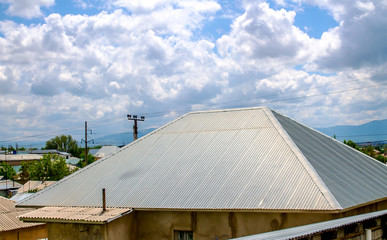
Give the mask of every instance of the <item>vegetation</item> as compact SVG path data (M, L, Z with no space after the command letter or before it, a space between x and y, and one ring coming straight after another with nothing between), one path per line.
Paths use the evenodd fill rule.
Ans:
M4 176L7 179L14 179L15 175L16 177L16 172L13 167L12 167L8 164L4 162L0 162L0 176Z
M347 140L344 140L344 144L346 144L349 146L362 152L380 161L380 162L387 163L387 157L384 157L382 154L386 152L387 148L387 145L384 145L383 148L378 147L380 146L374 147L370 145L361 147L357 145L357 144L350 140L346 141Z
M27 191L29 192L27 193L35 193L39 191L39 189L32 189Z
M44 154L42 159L34 161L22 162L20 170L20 176L22 179L37 180L41 181L46 180L54 180L56 181L72 173L71 169L68 167L64 158L58 155L54 154Z
M81 168L85 167L85 154L84 152L80 154L80 159L77 164L77 166ZM87 163L88 165L92 163L96 160L94 156L90 154L88 154L87 157Z
M77 141L73 139L71 135L60 135L62 136L57 136L53 138L46 142L46 146L45 149L56 149L60 151L64 151L69 153L73 155L75 157L79 157L81 153L81 149L78 146Z

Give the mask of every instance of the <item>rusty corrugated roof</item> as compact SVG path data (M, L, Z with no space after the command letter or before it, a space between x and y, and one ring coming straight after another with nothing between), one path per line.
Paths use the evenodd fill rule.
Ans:
M51 222L67 222L88 223L99 224L107 223L122 216L130 213L133 210L129 208L108 208L104 212L102 208L92 207L44 207L20 216L20 220L25 221L38 222L36 221Z

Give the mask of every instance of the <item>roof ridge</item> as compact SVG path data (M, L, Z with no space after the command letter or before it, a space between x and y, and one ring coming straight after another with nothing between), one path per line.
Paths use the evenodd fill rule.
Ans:
M292 138L289 135L283 128L281 124L275 116L272 109L266 108L265 111L269 119L270 119L274 126L295 155L310 176L312 180L316 185L319 190L324 197L332 208L333 209L343 209L339 202L337 200L321 178L314 168L306 158L302 152L294 142ZM275 112L279 115L280 113ZM293 119L286 117L291 120Z
M268 109L270 108L263 106L259 106L261 107L253 107L237 108L219 109L205 110L191 111L183 115L184 116L190 114L196 114L211 113L222 112L239 111L253 110L262 109Z

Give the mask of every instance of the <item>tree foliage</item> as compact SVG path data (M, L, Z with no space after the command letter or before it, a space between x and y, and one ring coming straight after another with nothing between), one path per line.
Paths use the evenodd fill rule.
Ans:
M16 176L16 172L13 167L12 167L8 164L4 162L0 162L0 176L4 176L7 179L12 179Z
M80 159L77 164L77 166L81 168L85 167L85 154L83 151L80 155ZM88 153L87 158L87 163L88 165L92 163L96 160L94 156Z
M347 140L344 140L344 144L346 144L351 147L360 151L384 163L386 163L387 162L387 158L379 154L378 156L374 150L378 150L379 151L382 153L386 150L385 149L384 147L383 150L377 147L378 148L375 148L372 146L371 145L362 147L361 148L354 142L350 140L346 141Z
M71 135L60 135L62 136L57 136L47 141L45 149L56 149L60 151L64 151L69 153L78 158L81 152L78 145L76 140L73 139Z
M349 146L358 150L360 150L356 143L350 140L346 141L347 140L344 140L344 144L348 145Z
M68 175L73 171L68 167L64 158L58 155L54 154L44 154L42 159L33 161L22 162L20 170L20 176L22 179L37 180L41 181L46 180L53 180L57 181Z

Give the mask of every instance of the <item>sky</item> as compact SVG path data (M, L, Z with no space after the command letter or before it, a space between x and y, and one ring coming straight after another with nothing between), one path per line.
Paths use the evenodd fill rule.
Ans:
M65 134L81 140L84 134L85 120L93 134L90 139L110 134L131 131L133 122L127 119L127 114L145 115L145 122L139 122L139 129L158 128L190 111L267 106L313 128L340 125L355 125L387 117L387 0L243 0L237 1L217 0L65 0L0 0L0 145L18 144L23 147L29 141L47 140L57 135Z

